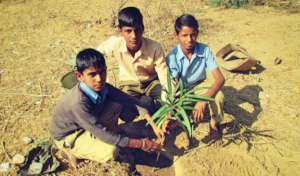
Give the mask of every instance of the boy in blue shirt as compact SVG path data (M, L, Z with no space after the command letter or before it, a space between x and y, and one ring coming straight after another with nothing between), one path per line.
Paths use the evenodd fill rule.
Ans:
M208 83L206 75L206 72L210 72L213 77L213 82L205 92L196 92L202 95L216 98L214 102L209 102L198 101L195 105L191 115L195 123L198 123L203 120L205 109L209 108L211 116L210 127L210 132L208 137L208 141L213 140L220 139L222 134L219 124L223 115L223 105L224 95L220 90L223 85L225 80L216 63L211 50L207 45L197 42L197 38L199 33L199 26L197 20L191 14L184 14L176 19L175 26L175 34L179 44L174 48L170 52L167 56L167 63L172 77L176 80L182 79L185 88L191 89L197 86L206 86Z

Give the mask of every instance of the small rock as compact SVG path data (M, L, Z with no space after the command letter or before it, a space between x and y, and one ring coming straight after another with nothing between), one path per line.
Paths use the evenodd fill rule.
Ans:
M88 28L90 28L94 26L90 23L89 23L85 26Z
M281 59L278 57L276 57L274 61L274 64L277 65L278 65L282 63L282 59Z
M53 14L49 15L49 18L56 18L57 16Z
M29 144L33 142L33 139L29 137L23 137L22 140L24 143L25 144Z
M32 81L27 81L26 84L27 86L31 86L32 85Z
M9 171L11 167L10 163L1 163L0 166L0 172L8 172Z
M103 20L99 19L95 21L95 24L99 25L100 23L101 25L102 21Z
M257 80L258 82L262 82L263 79L259 77Z
M24 163L25 159L25 157L24 156L20 154L16 154L12 159L11 163L14 164L20 165L20 164Z

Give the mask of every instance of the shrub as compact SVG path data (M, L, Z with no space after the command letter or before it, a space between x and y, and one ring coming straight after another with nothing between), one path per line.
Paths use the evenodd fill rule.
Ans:
M248 2L252 0L212 0L210 1L211 5L216 6L223 6L227 8L239 8L246 5L250 3L251 2Z
M276 7L295 7L299 6L299 2L296 1L298 0L207 0L206 2L211 5L217 7L222 6L220 7L231 8L238 8L243 7L249 5L262 5Z

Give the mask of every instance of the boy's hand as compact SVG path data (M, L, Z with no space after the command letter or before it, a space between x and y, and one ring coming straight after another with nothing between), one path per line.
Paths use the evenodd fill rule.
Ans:
M197 123L199 123L202 119L203 121L205 109L207 104L207 102L197 102L194 107L193 112L192 110L193 120Z
M168 116L166 121L163 123L162 127L162 131L164 134L168 134L169 132L169 130L176 128L177 124L175 120L172 120L172 115L170 111L167 115Z
M155 128L154 126L153 130L155 134L160 142L161 145L163 145L165 141L165 133L163 132L164 131L158 128L159 127Z
M141 139L142 141L142 145L141 149L147 152L161 151L162 149L162 145L160 144L158 144L151 140L147 138Z
M159 140L161 145L163 145L165 140L165 134L162 130L158 128L154 122L152 120L151 116L149 114L145 114L144 116L147 121L151 126L155 134Z
M158 144L151 140L147 138L139 139L131 139L133 138L129 139L128 146L126 147L134 148L138 148L143 150L147 152L151 152L158 151L162 150L162 145Z

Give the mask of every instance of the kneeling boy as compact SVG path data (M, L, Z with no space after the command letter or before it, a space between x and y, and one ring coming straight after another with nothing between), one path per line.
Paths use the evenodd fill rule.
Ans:
M134 106L140 115L148 115L148 111L134 98L115 88L106 82L106 65L103 55L94 49L85 49L78 54L76 58L76 76L79 81L79 83L65 95L55 109L52 121L51 122L50 131L58 148L68 152L78 158L93 160L102 163L114 158L117 149L127 148L136 148L148 152L160 150L162 146L149 139L153 133L152 129L144 127L137 130L134 128L130 130L126 124L134 119L134 113L127 110ZM118 117L120 117L126 122L122 125L118 125Z
M219 124L222 118L223 114L223 103L224 95L220 90L224 83L224 77L220 71L215 61L214 57L210 48L206 45L202 43L197 42L197 39L199 31L199 26L197 21L192 15L186 14L177 18L175 24L175 34L177 39L179 43L177 47L173 48L170 52L167 57L167 63L171 74L173 78L180 79L182 80L184 85L186 89L191 89L197 86L203 86L207 85L209 81L208 81L206 76L206 72L210 72L213 77L213 83L208 85L210 87L204 92L198 92L199 94L215 98L215 102L208 103L206 102L198 102L196 103L192 112L192 115L194 122L198 123L203 119L205 110L208 106L210 111L211 116L210 127L210 135L205 139L211 140L218 139L222 136Z

